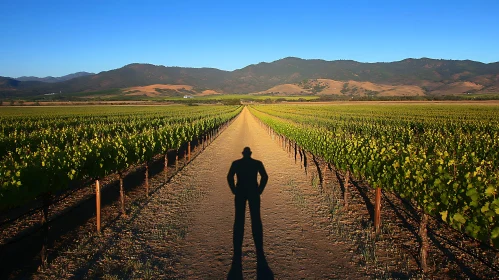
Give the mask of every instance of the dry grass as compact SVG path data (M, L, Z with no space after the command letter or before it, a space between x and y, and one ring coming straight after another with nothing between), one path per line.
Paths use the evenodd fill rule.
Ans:
M465 93L470 91L474 91L481 90L484 86L482 85L467 81L463 82L457 82L441 86L436 91L439 93L444 94L448 94Z
M214 90L205 90L203 91L199 94L197 95L202 96L214 95L221 94L221 93Z
M348 81L340 81L328 79L319 79L315 80L310 80L308 84L315 85L321 85L326 87L317 94L322 95L345 95L341 92L347 82L350 90L356 87L356 95L365 96L368 91L378 92L379 96L425 96L424 92L419 86L405 85L394 85L378 84L370 82ZM267 90L256 93L254 94L266 94L278 92L283 95L287 94L291 95L304 94L312 94L311 89L304 89L301 85L293 84L282 84L273 87Z
M280 92L278 93L289 94L307 94L311 93L296 84L282 84L273 87L267 90L256 93L254 94L263 95L268 94L274 92L272 93Z
M188 85L183 85L163 84L152 84L154 85L142 86L132 87L124 89L125 90L122 91L128 95L145 95L151 97L157 96L161 93L156 90L159 89L165 89L174 90L178 91L183 89L185 90L189 90L189 91L193 89L193 87Z
M320 94L327 95L335 94L336 95L342 95L341 90L345 82L328 79L318 79L317 81L327 85L327 88L320 92Z
M144 95L149 97L153 97L157 96L161 94L161 90L173 90L179 92L183 90L190 91L194 90L193 86L187 85L162 84L161 84L152 84L154 85L142 86L132 87L124 89L123 92L127 95ZM206 96L210 95L221 94L214 90L205 90L200 93L194 95L201 96Z

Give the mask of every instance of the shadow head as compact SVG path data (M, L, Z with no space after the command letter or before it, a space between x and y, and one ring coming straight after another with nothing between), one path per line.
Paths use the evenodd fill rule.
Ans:
M251 147L245 147L242 152L242 154L244 158L248 158L251 157L252 152L250 148Z

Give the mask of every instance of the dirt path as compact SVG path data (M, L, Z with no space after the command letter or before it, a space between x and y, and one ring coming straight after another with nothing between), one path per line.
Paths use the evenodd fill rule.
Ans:
M270 267L274 273L276 279L359 279L364 278L360 268L351 263L353 256L352 249L330 239L329 231L320 226L324 215L315 215L314 203L304 199L303 192L312 192L309 179L289 155L278 146L246 108L234 123L188 167L182 175L190 179L188 184L193 184L206 194L196 204L190 207L190 220L185 240L181 242L179 251L182 255L178 266L179 278L220 279L225 277L230 267L232 252L232 228L234 211L233 198L226 181L226 175L232 161L241 157L241 152L246 145L252 148L254 158L263 161L269 175L269 183L262 197L262 218L264 230L264 245ZM256 260L250 227L249 212L247 209L244 243L243 242L243 271L246 279L256 279Z

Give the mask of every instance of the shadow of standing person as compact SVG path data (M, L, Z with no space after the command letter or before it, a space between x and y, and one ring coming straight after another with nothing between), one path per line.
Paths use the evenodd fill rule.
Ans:
M268 176L262 162L251 158L252 153L249 147L245 147L242 152L243 156L242 158L233 162L227 176L227 180L230 188L235 197L235 218L233 232L233 253L232 265L228 275L227 279L243 279L242 268L242 246L244 234L244 229L246 205L246 201L248 201L250 211L252 231L257 257L257 279L274 279L273 274L266 260L263 248L263 229L260 211L260 196L263 192L268 180ZM260 183L258 183L257 176L260 173ZM237 176L237 185L234 180L234 176Z

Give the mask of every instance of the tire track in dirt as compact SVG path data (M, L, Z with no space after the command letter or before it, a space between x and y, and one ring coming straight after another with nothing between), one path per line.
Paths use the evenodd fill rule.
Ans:
M185 240L180 242L180 262L175 270L179 272L178 278L195 279L220 279L225 278L230 268L232 253L232 229L234 213L233 196L226 182L226 175L232 161L241 157L241 152L246 145L252 148L254 158L263 162L269 175L269 183L262 196L262 219L264 231L264 246L269 264L274 273L276 279L357 279L366 278L361 268L352 261L354 254L351 247L331 239L328 230L320 226L325 216L316 214L316 202L310 194L306 199L299 194L313 192L310 182L299 165L295 164L293 159L275 143L248 110L244 109L240 116L201 154L182 172L184 180L180 181L200 189L205 195L189 208L189 224ZM247 207L243 248L243 271L246 279L256 279L256 259L249 217L249 212Z

